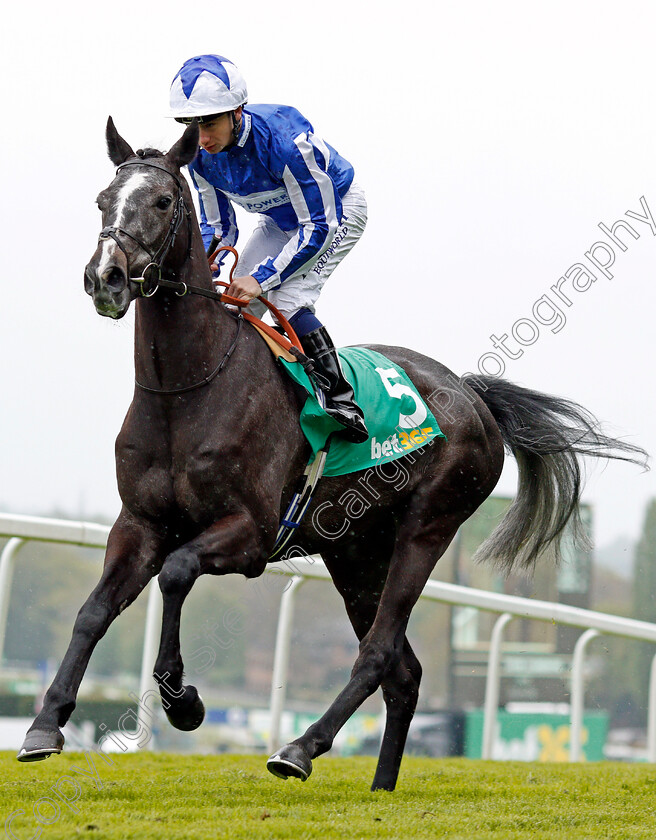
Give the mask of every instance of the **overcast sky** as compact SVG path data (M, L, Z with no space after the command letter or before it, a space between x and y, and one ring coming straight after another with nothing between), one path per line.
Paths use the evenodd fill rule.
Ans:
M0 511L50 515L55 509L72 518L114 517L120 509L114 474L113 442L133 393L132 315L117 323L98 317L82 286L83 269L94 250L101 219L93 200L114 176L103 142L108 113L132 146L170 147L180 128L166 118L169 83L182 63L192 55L212 51L232 58L248 81L250 101L292 104L304 113L321 135L351 161L368 196L370 219L365 235L325 288L318 312L339 344L374 342L409 346L440 360L459 373L485 366L493 374L501 359L508 379L581 402L618 434L656 454L654 374L656 232L648 212L656 214L655 11L650 2L409 2L282 5L269 2L186 6L166 1L142 7L121 1L110 4L16 4L2 31L3 124L1 322ZM584 498L594 506L597 544L639 533L646 503L656 495L656 473L616 464L592 470ZM617 229L624 251L597 227L624 219L639 236ZM515 472L506 470L497 492L514 493ZM584 254L608 263L615 256L609 279ZM251 229L255 217L240 217L243 233Z

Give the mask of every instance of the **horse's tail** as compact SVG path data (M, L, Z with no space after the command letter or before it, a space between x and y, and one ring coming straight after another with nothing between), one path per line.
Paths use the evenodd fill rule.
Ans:
M495 377L468 375L461 380L480 396L499 426L506 449L512 453L518 464L519 478L517 495L500 524L476 552L476 560L494 562L508 570L515 566L532 567L543 549L553 542L556 558L560 560L559 538L570 519L575 540L584 545L588 542L583 532L578 507L583 485L578 455L629 461L647 469L647 454L641 447L604 435L595 416L574 402L527 389Z

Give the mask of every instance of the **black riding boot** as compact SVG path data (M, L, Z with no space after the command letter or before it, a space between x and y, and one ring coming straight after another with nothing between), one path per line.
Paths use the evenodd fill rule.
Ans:
M301 340L305 353L313 360L317 374L327 381L328 388L322 388L325 396L326 412L346 428L339 433L342 438L355 443L363 443L368 439L369 435L361 408L356 403L352 386L344 376L336 350L326 328L322 326L303 336Z

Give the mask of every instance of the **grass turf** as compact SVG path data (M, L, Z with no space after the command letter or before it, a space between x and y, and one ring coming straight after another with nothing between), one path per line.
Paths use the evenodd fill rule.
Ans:
M133 838L180 840L283 838L306 840L313 838L442 838L469 840L555 840L656 838L656 769L654 765L595 764L581 765L484 762L461 759L405 759L396 792L369 792L376 762L367 758L321 758L314 763L314 773L306 783L278 780L266 771L264 756L185 756L161 754L112 755L111 766L95 754L69 753L39 763L19 764L12 753L0 753L2 776L0 787L0 818L5 824L5 836L19 840L54 840L87 837L97 840L126 840Z

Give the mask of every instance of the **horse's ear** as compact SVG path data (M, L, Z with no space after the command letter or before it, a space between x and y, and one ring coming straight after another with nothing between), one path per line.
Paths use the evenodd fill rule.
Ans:
M198 152L199 138L199 131L198 122L195 118L186 129L182 136L167 153L166 159L176 167L179 168L191 162L196 156Z
M109 115L106 130L106 137L109 157L117 167L130 157L136 155L129 144L118 134L111 116Z

